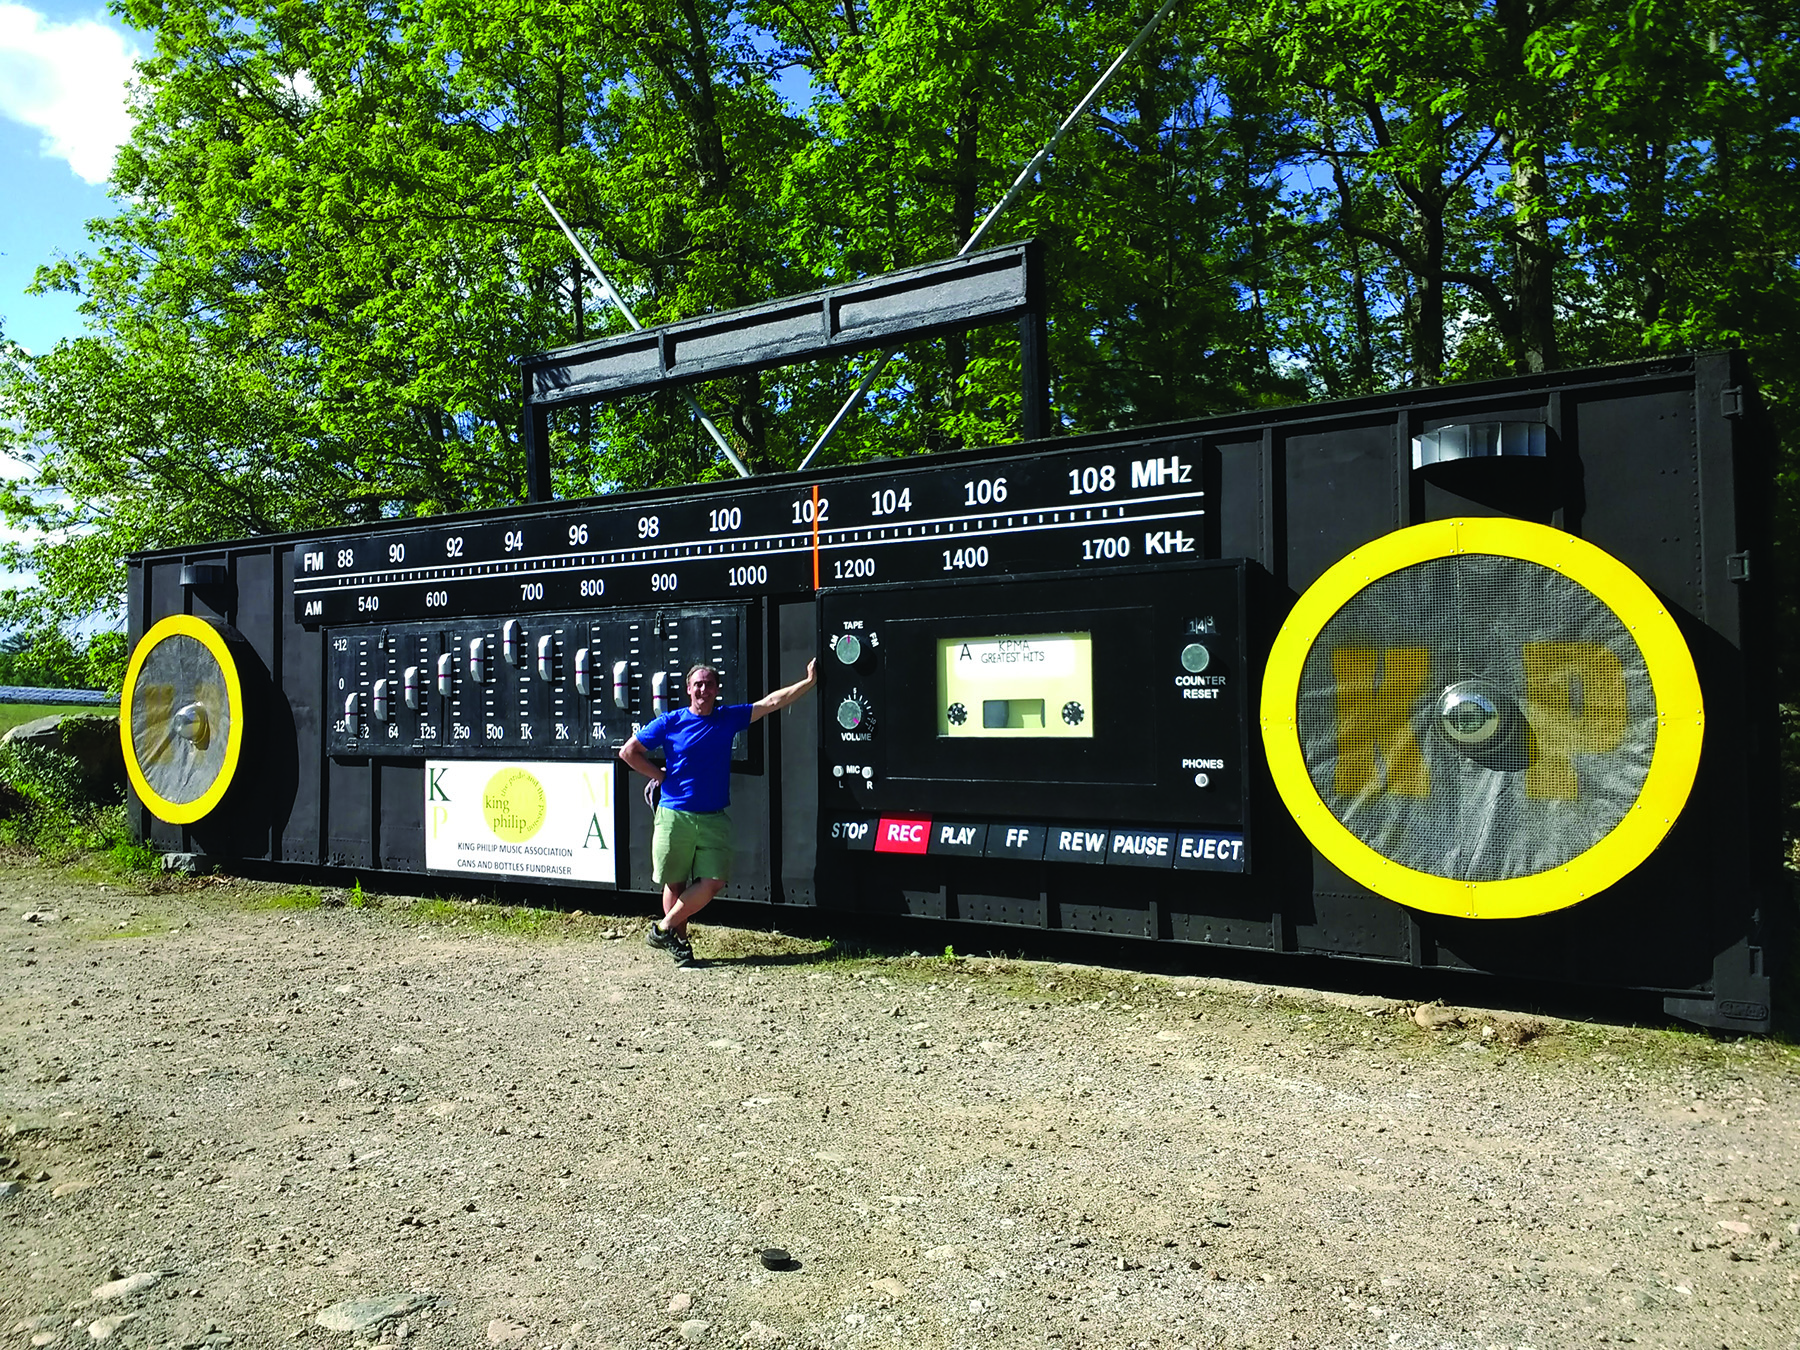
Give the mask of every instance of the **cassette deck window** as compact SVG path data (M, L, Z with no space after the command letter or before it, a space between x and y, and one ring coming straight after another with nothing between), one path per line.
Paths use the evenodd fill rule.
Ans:
M938 639L938 735L949 738L1042 739L1092 739L1094 734L1092 632L1065 632Z

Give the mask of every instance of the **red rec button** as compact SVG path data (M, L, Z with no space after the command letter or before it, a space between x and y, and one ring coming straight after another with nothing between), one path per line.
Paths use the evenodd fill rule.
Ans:
M874 851L882 853L924 854L928 849L931 819L881 818L878 822Z

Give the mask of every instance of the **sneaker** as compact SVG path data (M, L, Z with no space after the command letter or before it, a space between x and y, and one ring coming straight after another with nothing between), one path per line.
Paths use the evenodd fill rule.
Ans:
M688 967L698 964L694 954L691 942L685 933L674 933L670 935L674 943L673 950L677 966Z
M677 934L664 930L653 921L648 930L646 940L650 947L670 953L679 962L685 945Z

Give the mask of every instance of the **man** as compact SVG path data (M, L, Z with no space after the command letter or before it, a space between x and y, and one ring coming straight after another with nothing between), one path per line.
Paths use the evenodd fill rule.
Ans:
M649 778L644 798L656 809L651 861L653 878L663 887L663 917L647 934L650 945L671 953L679 966L692 965L693 953L687 934L688 921L708 904L728 882L733 846L728 814L730 761L734 737L748 726L796 701L815 685L817 660L809 662L806 679L770 694L755 703L718 706L720 679L716 668L703 664L690 668L685 681L690 706L657 717L624 744L618 755L631 769ZM661 750L666 760L661 769L649 759L649 750Z

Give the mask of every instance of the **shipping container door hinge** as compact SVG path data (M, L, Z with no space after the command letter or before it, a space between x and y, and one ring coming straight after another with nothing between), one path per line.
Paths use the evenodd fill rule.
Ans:
M1741 416L1744 411L1744 392L1742 387L1728 387L1721 390L1721 414L1728 418Z
M1750 578L1750 555L1748 551L1728 555L1726 560L1727 580L1736 583L1747 582Z

